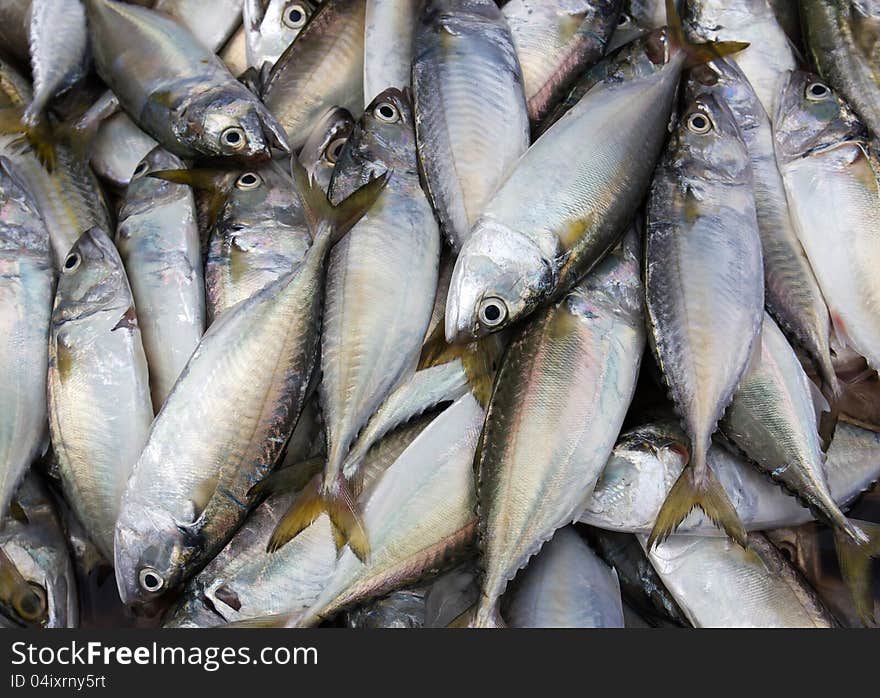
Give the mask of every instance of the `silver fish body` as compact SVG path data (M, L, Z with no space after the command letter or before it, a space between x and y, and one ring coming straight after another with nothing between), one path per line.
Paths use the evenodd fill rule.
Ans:
M409 87L412 61L413 36L418 16L423 0L367 0L365 19L364 62L364 105L368 106L376 96L389 87L395 87L402 90Z
M298 36L314 11L312 3L305 0L245 0L243 6L243 23L246 40L246 53L247 67L254 68L259 71L265 64L274 65L285 51Z
M203 0L156 0L152 7L156 10L170 16L183 26L187 28L200 43L212 52L218 51L241 23L243 0L214 0L207 11Z
M144 445L153 416L147 365L131 292L120 257L109 238L99 228L84 232L69 254L58 282L50 332L48 385L50 434L66 499L106 558L112 559L114 530L123 492L132 469Z
M193 193L187 186L149 177L152 171L182 168L182 163L177 157L157 147L135 169L119 211L116 242L131 286L149 370L154 409L158 412L198 343L205 328L205 296L199 235Z
M528 116L521 71L510 31L501 12L491 0L427 0L414 39L412 80L418 148L428 190L445 235L455 249L461 248L477 219L529 144Z
M140 163L157 145L156 141L138 128L125 112L118 112L101 122L95 139L93 143L90 161L95 173L114 186L120 189L128 185L135 170Z

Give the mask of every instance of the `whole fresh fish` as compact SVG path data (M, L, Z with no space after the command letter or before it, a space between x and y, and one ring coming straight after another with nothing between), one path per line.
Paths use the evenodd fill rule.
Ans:
M428 191L446 237L456 251L461 248L477 219L529 144L528 116L521 71L510 30L501 12L492 0L426 0L415 35L413 53L412 80L418 149Z
M829 400L835 398L840 390L832 362L830 344L830 317L810 264L799 240L789 210L784 185L776 160L772 127L759 99L740 68L732 59L724 59L704 65L693 71L687 85L688 93L692 99L702 92L712 93L729 106L747 147L754 180L756 213L761 239L765 286L765 307L792 341L803 348L819 370Z
M652 345L669 391L690 442L688 464L666 500L651 535L651 544L670 535L693 508L700 507L736 541L745 544L745 531L729 499L713 475L707 460L712 434L749 364L763 317L764 286L761 249L750 160L740 129L725 102L705 93L693 100L684 112L656 174L648 204L645 264L647 311Z
M89 16L90 37L97 72L119 98L120 105L142 129L170 151L182 157L207 156L233 156L245 159L264 160L270 158L271 148L288 149L283 129L260 101L230 74L222 62L186 29L167 16L149 9L108 0L86 0Z
M315 124L331 106L339 106L356 115L361 113L364 102L363 78L364 68L364 29L366 0L325 0L294 42L284 52L275 64L262 91L262 98L266 106L284 127L293 152L302 146Z
M125 112L118 112L101 122L92 145L90 162L95 173L115 187L121 189L128 185L135 170L140 163L157 145L156 141L138 128Z
M264 64L274 65L285 51L298 36L315 10L313 4L305 0L244 0L243 9L243 23L246 40L246 51L247 67L261 70Z
M0 412L0 517L4 517L17 487L32 461L41 453L46 441L46 367L48 363L48 340L54 288L54 278L48 234L34 200L6 158L0 158L0 297L0 392L3 396L3 408Z
M622 435L595 488L580 521L602 529L645 534L650 532L665 498L685 466L685 457L680 443L685 439L679 428L670 422L658 422L629 430ZM743 458L718 445L713 445L709 451L709 463L747 530L758 531L802 524L814 518L811 512ZM841 421L826 455L825 473L832 499L844 509L880 478L880 434ZM682 523L678 532L700 536L724 535L702 511L693 511Z
M402 90L410 86L410 82L413 48L413 34L418 20L419 12L424 0L367 0L365 17L364 60L364 105L368 106L376 96L389 87L396 87Z
M579 73L602 58L612 34L617 26L622 4L621 0L511 0L503 6L503 14L508 23L523 75L524 88L529 110L529 118L535 123L541 121L556 102L564 96Z
M299 160L309 174L324 191L328 191L333 171L342 153L343 149L355 126L355 121L350 112L338 107L331 107L316 124L303 146L299 154Z
M863 124L831 88L813 75L801 72L790 73L781 101L775 131L777 152L796 229L815 273L830 311L835 332L841 343L849 346L865 357L871 369L880 369L880 277L875 273L880 260L880 188L877 163L869 149Z
M623 628L624 622L621 593L616 572L603 562L570 526L559 530L518 577L511 593L507 614L512 627L529 628Z
M522 318L550 299L559 298L613 247L625 231L646 192L663 145L681 71L688 60L699 62L709 53L716 55L740 49L742 45L716 45L711 48L684 44L677 22L667 30L659 30L646 39L640 57L625 51L606 79L596 84L565 117L543 134L521 159L498 192L491 199L459 254L453 273L446 310L446 337L449 342L466 342L501 329Z
M693 626L699 628L713 627L766 628L837 627L837 623L797 570L761 534L750 534L748 550L725 538L673 536L648 551L649 559ZM646 548L650 547L643 536L640 541Z
M706 41L748 41L749 47L736 55L734 59L754 89L766 112L772 119L776 112L776 101L784 83L784 76L787 71L795 69L797 61L789 39L778 21L770 0L684 0L682 15L688 35L697 40Z
M272 470L299 416L316 361L323 297L324 263L331 246L359 219L385 185L384 177L373 181L334 208L293 159L297 188L313 233L313 243L301 265L221 316L206 332L150 430L149 437L127 487L115 535L115 566L120 595L125 604L149 607L178 586L220 550L248 514L247 491ZM233 395L235 410L229 407Z
M30 5L28 30L31 64L34 81L34 97L23 116L24 123L29 126L35 126L51 100L72 87L85 75L87 63L87 41L86 14L81 0L31 0Z
M158 146L138 165L127 188L119 211L116 242L130 282L148 365L154 409L158 412L199 341L205 328L205 289L194 198L190 187L150 177L153 171L183 168L183 164L177 157Z
M875 0L808 0L800 3L804 40L812 61L822 76L851 106L873 134L880 133L880 53L877 42L880 32L880 7Z
M55 298L49 344L48 398L50 434L66 499L106 558L112 559L114 530L124 489L146 439L153 416L147 365L132 295L120 255L107 235L97 227L82 234L64 262Z
M212 52L217 52L241 24L243 0L212 0L209 10L202 0L156 0L152 5L153 9L170 16L189 31L201 44Z
M27 586L28 594L9 604L0 599L0 628L8 621L11 627L34 626L53 628L77 628L78 617L76 577L63 533L50 497L36 474L31 472L24 480L16 497L20 517L7 516L0 526L0 598L5 596L8 569L6 563L14 564L14 572Z
M327 437L327 461L322 478L316 478L303 492L295 507L301 518L292 528L294 535L326 510L343 541L348 540L359 557L368 555L370 532L359 527L349 483L341 469L354 438L391 391L415 370L434 300L439 261L440 236L432 210L420 187L411 108L407 95L396 88L389 88L376 97L345 146L335 169L330 190L331 199L340 199L381 171L394 173L376 204L331 252L328 266L321 357L322 378L319 389Z
M557 304L540 312L512 341L496 377L477 459L478 479L480 561L483 572L480 600L473 623L477 628L503 624L497 603L511 579L558 529L578 519L611 451L634 391L645 340L642 286L638 268L639 241L632 231L616 251Z

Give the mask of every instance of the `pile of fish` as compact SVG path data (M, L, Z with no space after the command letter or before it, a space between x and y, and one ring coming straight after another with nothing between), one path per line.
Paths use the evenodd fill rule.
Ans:
M880 505L870 492L880 471L880 0L217 0L0 0L0 627L307 627L829 627L874 625L879 597L871 562L880 550Z

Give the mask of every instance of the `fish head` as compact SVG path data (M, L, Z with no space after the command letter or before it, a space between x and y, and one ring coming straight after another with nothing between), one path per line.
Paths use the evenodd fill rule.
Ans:
M243 25L246 33L247 51L255 57L262 56L273 64L298 36L314 12L314 6L305 0L246 0L243 6Z
M271 162L262 165L236 172L225 194L224 205L218 217L218 228L225 228L234 236L235 232L242 229L252 229L264 225L274 229L280 226L306 226L299 200L295 194L293 181L289 174L277 163Z
M776 118L774 122L776 142L782 158L788 160L806 156L847 141L864 138L866 134L865 127L828 84L815 75L804 71L790 71L778 103Z
M734 60L722 58L714 61L696 66L689 71L685 92L685 99L689 102L693 101L701 94L711 94L726 104L734 115L741 130L749 130L767 122L768 117L757 95L745 75Z
M535 242L527 236L502 226L490 225L483 219L477 223L474 233L465 243L455 263L447 297L445 319L445 334L448 343L467 343L503 329L534 310L540 301L555 284L556 264L547 259Z
M312 178L320 183L325 190L329 189L329 184L333 171L354 128L355 120L349 111L341 107L332 107L321 117L311 131L299 154L300 162Z
M734 183L751 180L751 167L748 151L734 116L727 104L719 97L703 92L691 102L683 113L675 133L671 151L675 153L678 166L688 175L693 175L697 178Z
M61 266L55 300L54 317L55 322L64 322L88 316L98 311L115 308L120 300L128 297L127 281L118 252L106 232L96 227L84 232L73 246Z
M186 146L205 155L215 157L230 157L253 162L267 161L271 159L273 147L287 152L291 151L284 130L262 103L242 85L231 87L227 85L203 91L187 103L173 127L177 138Z

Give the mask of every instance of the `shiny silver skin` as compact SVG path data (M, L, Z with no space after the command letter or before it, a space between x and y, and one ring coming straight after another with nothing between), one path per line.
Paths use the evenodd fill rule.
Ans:
M51 100L56 96L68 90L85 76L87 64L87 35L85 8L80 0L31 0L28 31L32 72L34 80L34 98L23 115L23 122L30 126L36 125Z
M454 249L461 248L480 214L529 145L528 117L521 70L508 26L493 0L426 0L414 38L412 82L419 156L429 194L445 235Z
M769 0L684 0L682 14L685 29L691 38L703 41L734 41L747 42L749 47L737 54L734 59L754 89L765 110L772 120L776 112L776 100L781 91L786 71L795 69L797 62L793 47L778 20Z
M48 386L49 422L52 445L57 458L62 487L66 499L106 558L112 559L114 530L123 492L133 467L146 440L153 416L147 365L131 292L119 254L108 236L96 228L83 233L66 259L56 292L50 336Z
M880 58L878 54L877 40L880 35L880 7L876 0L807 0L800 3L805 45L818 71L852 107L875 135L880 133Z
M765 288L765 307L795 344L804 348L817 367L830 394L836 393L838 388L831 357L830 342L831 323L829 314L814 274L797 234L790 214L784 185L776 160L772 127L769 119L753 89L737 64L731 59L722 59L693 70L687 83L687 94L693 100L701 91L716 95L729 106L747 146L754 180L756 212L761 239Z
M838 627L835 620L800 574L762 534L750 534L748 549L744 549L729 539L681 536L672 536L648 553L651 563L694 627L699 628L823 628Z
M622 435L579 521L603 529L647 534L651 529L662 504L685 464L681 446L684 437L679 428L671 423L655 423L627 431ZM718 445L713 445L708 453L710 466L723 487L747 530L758 531L801 524L812 520L813 514L743 458ZM845 508L880 478L880 434L841 421L828 451L824 470L831 495L840 507ZM723 532L700 510L691 513L678 529L678 533L704 536L723 536Z
M585 69L603 57L612 34L617 26L622 4L621 0L511 0L504 5L502 12L508 23L522 71L530 120L540 122L555 104L566 94L572 82Z
M119 98L120 105L142 129L170 151L182 157L193 157L198 154L219 157L235 157L247 160L265 160L271 158L271 148L288 149L283 130L262 103L229 73L222 61L203 45L185 28L167 16L149 9L108 0L86 0L89 16L90 38L97 72Z
M54 290L54 276L48 234L33 198L18 178L10 162L3 157L0 161L0 392L3 396L3 408L0 412L0 518L5 515L17 487L31 463L43 450L47 437L46 370L48 363L48 340Z
M822 519L858 543L866 542L866 537L857 527L849 522L834 501L828 487L823 466L825 458L817 429L818 411L814 406L811 384L796 355L780 330L769 316L765 315L757 356L743 378L725 415L721 427L722 432L758 466L816 511Z
M125 112L118 112L101 122L91 148L90 162L95 173L114 186L120 189L128 185L132 175L139 164L157 145L156 141L139 129Z
M480 563L482 571L481 596L473 624L478 628L501 624L497 603L512 578L558 529L578 519L612 449L633 395L645 342L642 286L638 267L639 239L633 231L601 265L557 304L540 312L511 342L496 377L477 460Z
M210 233L208 254L205 266L208 316L211 323L226 311L297 268L304 260L312 241L303 210L290 175L277 163L271 163L251 170L235 170L224 184L225 202Z
M880 368L880 277L875 273L880 260L880 187L876 157L870 152L863 125L844 102L824 83L811 74L796 72L789 75L787 85L781 97L775 132L778 157L796 229L815 273L831 314L834 331L840 342L856 350L875 370Z
M642 51L622 53L602 81L595 84L576 106L539 138L518 163L480 217L456 261L446 306L445 331L448 342L466 342L499 330L524 317L546 301L559 297L604 256L623 235L648 187L665 138L668 122L685 54L670 43L664 30L659 30L640 44Z
M330 183L334 169L343 149L355 126L355 121L350 112L338 107L331 107L316 124L299 153L299 160L306 170L324 191L329 191Z
M507 617L511 627L528 628L620 628L625 627L620 588L616 572L598 557L570 526L558 531L518 577L509 602Z
M226 66L233 75L239 77L247 71L248 67L246 51L247 41L246 32L242 25L236 32L227 42L218 53Z
M200 43L213 52L219 51L226 41L241 24L243 0L212 0L208 8L202 0L156 0L152 7L156 10L170 16L183 26L187 28Z
M264 64L274 65L285 51L298 36L314 11L314 4L306 0L243 0L243 26L245 33L246 56L247 66L260 70Z
M697 487L707 483L707 454L716 426L747 368L763 319L764 288L761 246L756 215L752 173L748 151L729 107L711 95L700 95L685 110L655 176L648 204L645 258L646 302L652 345L668 389L690 441L690 464Z
M624 0L623 7L623 11L627 13L640 23L649 29L659 28L665 25L667 20L664 0ZM681 0L677 0L677 5L681 5Z
M432 310L437 280L441 239L434 214L420 186L411 108L407 95L392 87L379 94L361 119L339 158L330 187L330 200L339 200L380 172L391 171L391 180L373 207L331 252L328 264L321 361L322 377L319 391L327 435L327 463L324 470L323 492L335 491L344 460L355 437L392 390L414 372Z
M35 473L30 473L24 480L16 496L16 501L27 519L26 523L11 516L4 517L0 526L0 550L14 565L24 579L36 588L38 595L46 601L46 611L40 623L41 628L75 628L78 622L77 582L67 545L54 505L44 485ZM11 609L0 606L0 628L6 622L11 627L20 627L27 624Z
M158 412L200 340L206 324L205 287L193 192L188 186L150 177L150 172L182 168L183 164L177 157L157 146L135 169L119 210L116 241L131 286L148 364L154 409Z
M361 562L349 546L342 550L333 575L325 581L321 593L307 611L288 619L287 625L298 627L315 625L351 605L362 602L414 582L462 552L473 541L475 525L475 491L472 463L485 411L471 395L466 395L445 410L422 431L374 484L363 493L363 523L370 536L371 552L367 562Z
M364 102L363 80L364 62L364 22L366 0L325 0L295 42L289 46L275 64L262 91L262 98L266 106L277 118L286 132L293 152L301 147L316 123L328 109L334 106L345 108L355 115L360 115Z
M364 105L368 106L376 96L389 87L396 87L402 90L409 87L412 61L413 36L420 10L424 0L367 0L365 17L364 66Z

